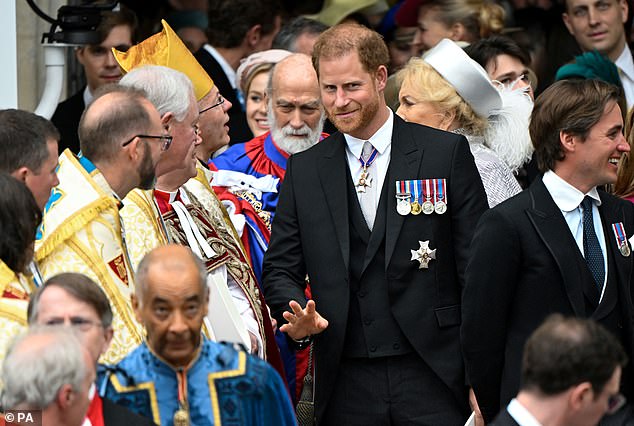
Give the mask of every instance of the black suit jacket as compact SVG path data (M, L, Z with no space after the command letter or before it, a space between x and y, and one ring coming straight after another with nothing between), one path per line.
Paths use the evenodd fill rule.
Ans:
M233 106L228 112L230 118L228 124L229 128L230 144L240 143L248 141L252 139L253 135L247 123L245 114L242 110L236 93L220 64L216 60L206 49L202 48L195 53L196 59L212 79L223 97L231 102Z
M394 115L390 165L385 179L387 212L385 231L385 274L394 318L414 349L447 385L467 411L463 364L460 356L459 335L461 292L470 241L478 218L487 208L486 196L467 142L464 137L405 122ZM350 242L347 177L349 173L344 136L338 132L308 150L290 157L273 224L271 242L264 259L263 283L267 301L278 321L284 321L281 314L287 309L289 300L303 301L306 273L310 279L312 294L318 312L330 322L328 328L315 338L316 391L315 395L317 420L321 418L336 376L343 349L350 298L349 276ZM400 216L396 211L395 180L447 178L448 211L444 214ZM411 259L411 250L419 249L419 241L429 241L430 247L436 250L436 260L431 261L428 269L418 269L419 264ZM381 239L375 237L368 247L364 269L375 254Z
M63 152L67 147L74 153L80 152L80 146L78 134L78 127L80 119L85 107L83 96L85 88L82 89L58 105L51 119L52 122L59 131L61 137L58 146L59 153Z
M104 426L118 426L122 425L131 426L151 426L156 424L153 421L147 418L140 416L126 408L113 402L106 398L102 398L102 402L104 422Z
M500 412L493 422L488 425L490 426L520 426L508 412L505 408L504 410Z
M569 316L588 317L594 313L586 313L585 298L581 284L588 272L579 267L580 252L562 214L540 178L533 183L530 188L490 210L483 215L475 232L466 277L466 285L463 297L463 320L461 334L468 380L473 387L485 420L490 421L510 400L518 392L523 346L530 334L552 313L559 313ZM622 317L621 326L625 349L631 358L633 320L631 292L633 254L626 258L618 252L611 224L622 221L629 239L634 231L634 205L599 190L602 203L599 207L608 253L608 279L618 284L614 304L620 308Z

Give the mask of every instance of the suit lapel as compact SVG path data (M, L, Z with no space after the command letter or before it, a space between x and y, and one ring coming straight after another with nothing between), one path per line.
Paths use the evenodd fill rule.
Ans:
M571 234L568 226L560 211L540 178L529 189L532 201L532 208L527 209L526 213L535 228L538 235L542 240L555 260L563 279L567 294L573 310L578 317L586 317L583 292L580 284L583 280L580 269L576 266L578 259L578 248Z
M421 144L417 146L405 122L399 117L394 114L394 125L391 146L391 157L386 178L387 192L386 205L386 246L385 267L386 271L395 248L405 217L398 214L396 210L396 195L395 182L398 180L411 180L418 179L420 165L423 155L423 149L420 148Z
M335 228L346 270L349 268L350 241L348 201L347 190L347 178L346 173L349 173L347 163L345 147L345 139L341 133L337 132L331 138L326 140L329 145L324 155L320 160L319 175L323 190L326 195L326 199L333 223Z
M599 192L602 203L599 209L604 230L606 246L608 255L612 254L613 258L608 260L608 274L613 272L616 273L619 287L629 288L632 270L632 254L627 257L622 256L617 243L612 226L613 223L621 222L625 225L627 222L623 210L616 201L601 191ZM631 236L634 230L625 228L626 236ZM609 271L612 264L616 266L616 271Z

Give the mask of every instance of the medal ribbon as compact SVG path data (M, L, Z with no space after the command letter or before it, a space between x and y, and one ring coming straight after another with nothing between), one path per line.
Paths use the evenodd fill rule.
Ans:
M406 194L405 189L405 181L397 181L396 184L396 188L397 194L402 195Z
M180 369L176 371L177 375L178 389L178 399L179 405L181 409L187 410L188 405L187 404L187 375L185 369Z
M413 181L414 189L414 197L416 202L419 200L420 196L419 180L415 180Z
M438 201L443 201L445 197L445 179L435 179L436 190L437 198Z
M432 199L431 195L430 180L428 179L426 179L424 180L425 184L423 188L423 193L424 199L427 201Z
M409 197L405 199L411 199L411 195L410 182L412 181L407 180L406 182L405 180L406 189L406 193L408 196Z
M620 222L616 223L613 223L612 226L617 242L617 246L620 248L625 242L626 240L626 236L625 236L623 224Z
M360 155L359 159L358 159L361 164L361 165L365 171L368 167L372 165L372 164L376 159L378 155L378 152L376 148L373 148L372 153L371 151L370 155L367 160L363 160L363 155Z

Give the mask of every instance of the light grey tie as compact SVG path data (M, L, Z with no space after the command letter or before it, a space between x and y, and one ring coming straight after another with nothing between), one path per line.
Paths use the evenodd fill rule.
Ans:
M369 229L372 231L376 214L376 203L375 199L377 191L377 187L378 183L377 179L376 166L374 162L367 167L367 176L366 180L367 184L364 192L359 192L359 198L360 206ZM363 147L361 156L364 161L368 161L374 148L369 141L365 141Z

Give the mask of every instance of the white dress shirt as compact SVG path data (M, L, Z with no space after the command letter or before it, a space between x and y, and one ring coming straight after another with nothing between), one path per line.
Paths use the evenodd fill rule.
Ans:
M368 139L359 139L347 134L345 134L347 159L353 183L356 183L360 178L363 168L359 159L361 155L364 142L369 141L378 152L377 157L370 167L376 167L377 187L374 204L377 209L390 160L391 152L391 144L394 119L392 111L388 108L390 113L388 118L375 134ZM356 193L359 200L360 194Z
M583 246L583 210L580 205L586 195L593 199L593 219L594 229L598 239L603 254L605 277L601 292L600 299L602 299L605 289L605 284L607 281L607 255L605 237L600 215L597 206L602 204L596 187L592 188L587 194L584 194L564 180L552 171L547 171L543 177L543 182L555 203L561 211L564 217L581 253L585 256Z

